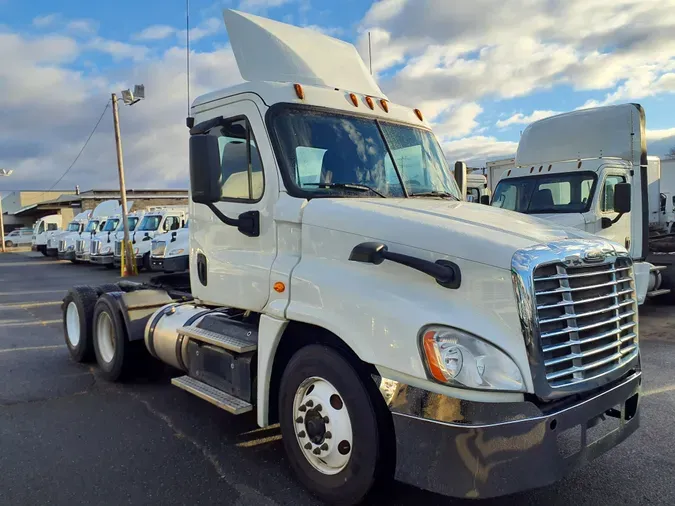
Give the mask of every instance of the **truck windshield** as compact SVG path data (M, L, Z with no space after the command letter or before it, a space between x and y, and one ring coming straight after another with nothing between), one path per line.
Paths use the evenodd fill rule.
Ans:
M89 221L86 228L85 228L84 232L96 232L99 222L98 220L91 220L93 221Z
M331 112L324 112L303 108L289 107L272 117L274 130L278 139L278 150L287 182L303 193L318 196L374 197L378 195L389 197L416 196L445 196L460 200L460 192L436 138L431 132L420 128Z
M138 231L154 231L158 229L161 221L161 216L145 216L138 227Z
M69 224L66 231L69 232L78 232L79 230L79 223L75 222L73 222Z
M108 219L102 231L105 232L114 232L121 220L119 219Z
M506 179L502 179L496 187L492 201L492 206L528 214L549 213L580 213L587 212L591 205L597 176L591 172L581 172L579 173L553 174Z

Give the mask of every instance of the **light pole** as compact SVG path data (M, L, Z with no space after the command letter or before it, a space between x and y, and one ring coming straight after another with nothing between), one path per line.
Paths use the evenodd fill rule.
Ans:
M124 277L136 274L136 268L135 261L129 235L127 203L121 137L118 112L118 99L116 94L112 92L112 104L114 127L116 146L122 208L123 230L124 230L123 245L121 252L122 261L121 276ZM126 105L132 105L145 98L143 85L135 85L133 92L129 90L124 90L121 92L123 101Z
M2 253L6 252L5 244L4 227L4 222L2 204L2 197L0 194L0 231L1 249ZM13 172L13 170L4 169L0 169L0 176L9 177Z

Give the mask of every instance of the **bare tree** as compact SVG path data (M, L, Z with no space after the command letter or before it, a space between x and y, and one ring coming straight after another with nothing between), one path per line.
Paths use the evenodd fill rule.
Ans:
M671 147L668 152L665 156L664 158L668 160L675 160L675 147Z

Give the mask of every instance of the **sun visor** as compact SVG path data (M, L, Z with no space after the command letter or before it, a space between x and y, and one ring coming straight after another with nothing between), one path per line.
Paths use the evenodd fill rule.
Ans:
M366 67L355 47L351 44L322 34L314 30L294 26L229 9L224 11L224 18L231 45L242 77L249 82L261 81L284 82L332 87L381 98L386 98Z

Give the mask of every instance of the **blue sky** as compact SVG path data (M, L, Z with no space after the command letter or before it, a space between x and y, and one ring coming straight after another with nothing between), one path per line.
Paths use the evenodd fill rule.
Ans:
M223 7L232 7L302 26L309 26L355 44L365 57L368 31L373 37L373 62L378 80L392 100L421 108L432 119L450 161L462 159L475 166L515 152L520 132L534 119L587 106L639 101L646 109L650 153L663 155L675 141L675 0L574 0L538 3L525 0L478 0L461 4L440 0L341 0L191 0L193 67L192 83L195 94L239 82L221 17ZM0 167L15 168L10 187L50 187L73 160L104 107L110 92L143 81L149 98L139 106L122 110L126 164L131 167L130 182L138 186L186 186L186 169L184 61L185 0L139 2L127 0L112 2L0 0L0 87L6 117L0 135ZM114 186L115 155L108 112L79 161L57 188Z

